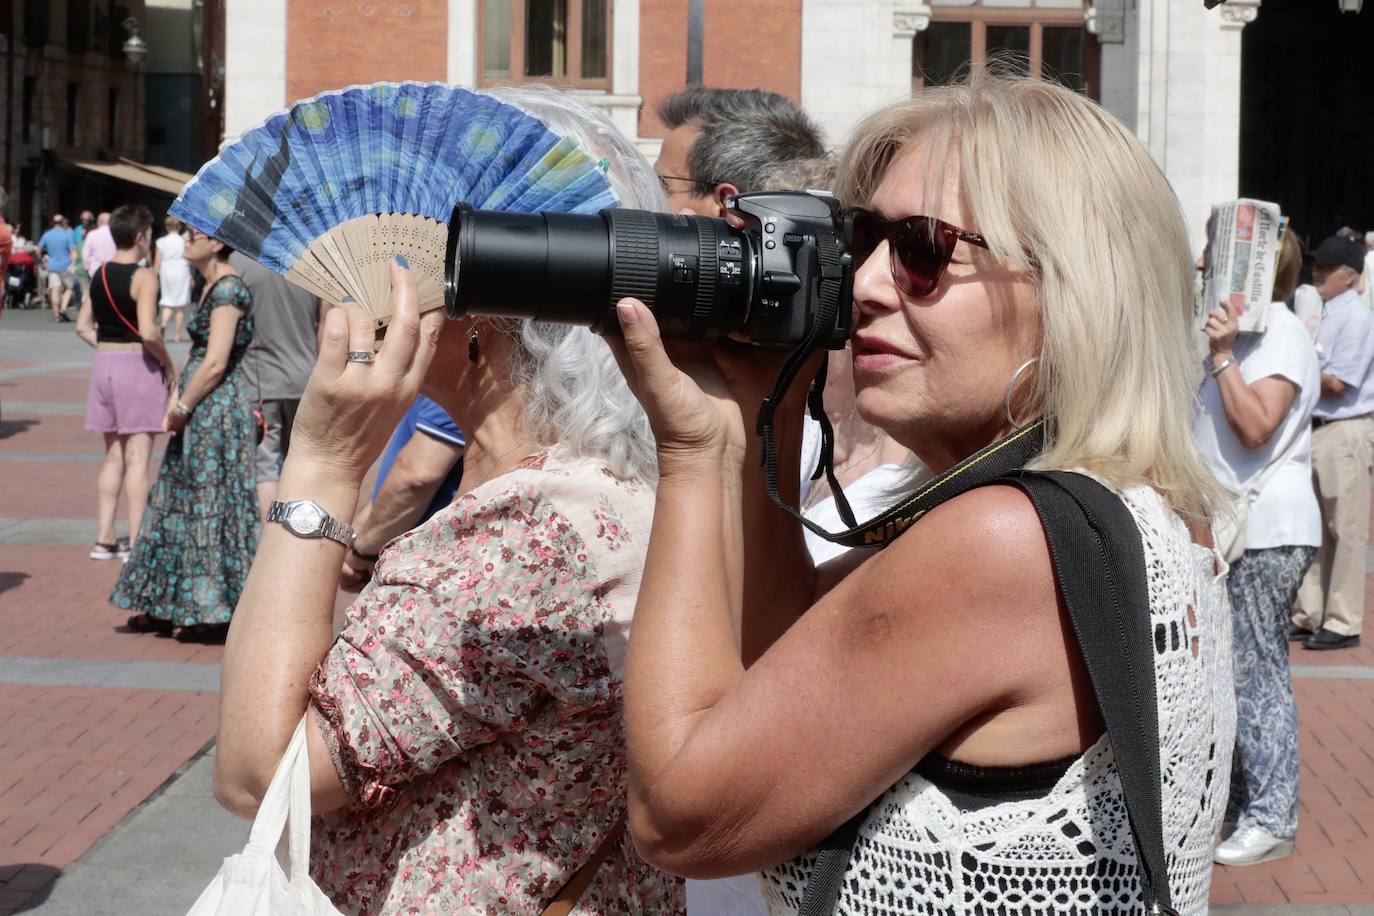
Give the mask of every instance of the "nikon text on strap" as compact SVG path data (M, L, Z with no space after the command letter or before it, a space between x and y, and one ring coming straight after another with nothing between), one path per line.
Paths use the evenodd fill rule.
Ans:
M1046 533L1057 581L1075 631L1113 749L1138 862L1142 896L1147 914L1178 914L1172 905L1164 847L1157 703L1147 580L1139 531L1128 508L1111 491L1084 475L1061 471L1023 472L1008 473L994 481L1018 486L1032 499ZM866 809L839 828L821 844L798 916L830 916L835 910Z

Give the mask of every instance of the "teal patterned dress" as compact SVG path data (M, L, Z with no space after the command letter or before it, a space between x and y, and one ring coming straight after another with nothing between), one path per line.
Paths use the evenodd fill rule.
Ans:
M229 305L243 311L223 379L196 407L181 434L169 438L161 468L131 554L109 599L115 607L148 614L178 626L229 623L255 552L258 520L254 473L255 427L242 361L253 335L252 296L239 277L222 277L207 292L187 327L193 347L179 382L182 391L206 355L212 310Z

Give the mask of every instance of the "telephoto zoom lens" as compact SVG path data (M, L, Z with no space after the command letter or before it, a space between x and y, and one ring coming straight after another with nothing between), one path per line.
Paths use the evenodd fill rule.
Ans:
M640 210L610 209L594 214L487 212L459 203L450 219L445 268L445 307L450 319L469 314L505 316L588 326L598 334L618 334L614 305L627 295L640 299L654 312L664 337L713 341L745 325L755 274L755 253L748 237L717 218L671 215Z

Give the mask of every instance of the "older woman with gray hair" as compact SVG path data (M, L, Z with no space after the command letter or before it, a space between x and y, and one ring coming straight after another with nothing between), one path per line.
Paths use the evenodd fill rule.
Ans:
M655 451L650 429L604 341L583 329L477 316L445 322L441 311L419 316L415 281L399 257L391 272L396 315L375 363L349 363L345 352L372 348L372 322L357 306L328 315L321 354L296 418L291 451L281 472L279 500L311 500L342 524L351 520L359 484L417 389L439 403L467 433L464 480L454 503L383 549L372 580L348 611L340 634L330 626L342 546L327 538L303 539L269 524L235 617L224 655L216 794L228 808L246 814L255 810L303 712L306 717L314 823L311 858L314 879L344 913L534 913L577 896L579 914L676 913L685 910L681 883L642 861L624 829L627 763L622 720L623 660L652 518ZM608 178L622 206L663 209L657 176L602 114L559 93L535 88L492 91L609 162Z

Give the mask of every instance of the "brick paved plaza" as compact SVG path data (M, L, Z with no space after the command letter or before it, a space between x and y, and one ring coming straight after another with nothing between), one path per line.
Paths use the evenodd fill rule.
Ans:
M105 604L119 562L89 560L101 437L81 429L90 353L66 325L53 325L42 312L5 312L0 317L0 733L0 916L13 912L111 914L181 912L209 878L219 856L236 842L242 825L212 811L206 787L208 761L197 758L211 746L215 725L220 648L180 644L170 639L121 632L125 615ZM1324 653L1293 651L1302 729L1301 823L1295 856L1270 865L1216 870L1213 898L1220 912L1374 913L1374 643L1374 637L1358 650ZM88 889L122 887L115 874L143 887L144 897L88 896ZM161 910L146 888L173 873L180 883L167 891ZM184 360L184 344L173 355Z

